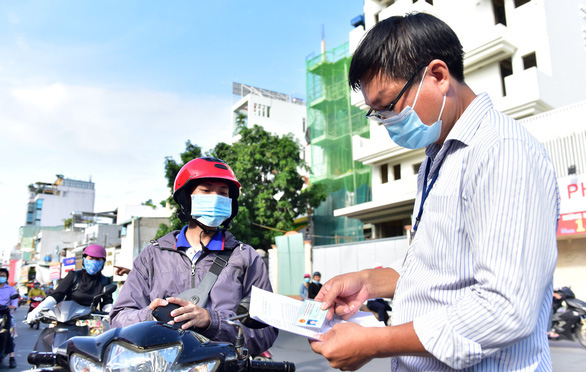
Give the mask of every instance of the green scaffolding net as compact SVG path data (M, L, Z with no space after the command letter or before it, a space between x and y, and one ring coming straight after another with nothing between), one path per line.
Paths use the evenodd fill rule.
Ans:
M324 184L329 193L328 197L313 213L314 245L323 245L364 240L363 225L359 220L342 217L334 217L333 211L371 200L371 168L353 160L352 147L352 136L357 135L369 139L369 125L363 111L351 105L350 90L347 77L351 58L349 51L348 42L338 47L314 57L306 58L307 118L311 148L311 182Z

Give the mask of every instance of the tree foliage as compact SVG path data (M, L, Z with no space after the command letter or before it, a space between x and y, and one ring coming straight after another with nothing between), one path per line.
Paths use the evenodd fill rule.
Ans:
M308 209L316 208L327 196L322 185L312 185L304 188L305 182L299 171L309 171L309 167L300 156L301 147L294 139L292 135L280 136L268 132L258 125L248 128L240 124L239 129L240 139L232 144L219 143L207 155L214 156L227 162L233 170L242 186L239 201L239 211L230 230L237 238L257 248L269 249L274 241L274 237L294 228L294 219L307 213ZM182 166L189 161L201 155L201 149L187 140L185 153L181 153L181 164L169 157L165 160L165 172L171 194L175 177ZM161 236L170 231L181 228L182 224L178 218L172 217L171 226L162 225L156 236ZM177 206L171 197L167 200L176 210Z

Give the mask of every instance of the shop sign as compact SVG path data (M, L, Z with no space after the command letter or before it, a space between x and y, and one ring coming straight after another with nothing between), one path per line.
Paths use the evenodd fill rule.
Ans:
M582 174L580 175L575 175L559 178L558 181L560 197L560 213L564 214L568 214L582 211L586 211L586 174Z
M62 262L63 264L61 270L61 277L65 277L66 273L72 270L75 270L75 257L71 257L69 258L64 258Z
M61 265L59 262L55 262L50 264L49 275L49 279L52 280L57 280L61 278Z
M558 230L557 235L562 236L581 235L586 233L586 211L580 212L572 213L562 214L558 222Z
M27 265L27 266L22 267L21 272L21 276L20 281L21 283L25 283L28 282L28 275L30 266Z

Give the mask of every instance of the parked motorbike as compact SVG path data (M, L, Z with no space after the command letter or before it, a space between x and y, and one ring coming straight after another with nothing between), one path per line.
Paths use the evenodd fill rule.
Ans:
M36 296L31 298L31 300L28 312L30 313L33 310L44 300L44 297L40 296ZM30 328L36 327L34 328L39 329L40 323L39 319L34 321L34 322L29 323Z
M552 325L553 330L560 335L555 340L565 339L572 341L577 341L584 347L586 347L586 302L577 299L569 287L563 287L555 292L561 295L561 299L557 300L558 305L556 309L556 300L554 300L554 310L557 310L554 314ZM567 307L560 307L564 301Z
M103 312L96 310L96 305L104 295L113 293L117 287L114 283L104 287L102 293L94 297L93 301L91 306L84 306L79 304L74 301L63 301L58 304L52 309L43 309L40 314L40 321L44 323L51 323L56 322L55 326L46 328L41 332L33 349L29 356L40 353L53 353L65 342L69 339L75 336L90 336L90 328L87 324L82 326L77 324L79 320L86 320L106 317L108 313Z
M6 355L5 350L11 336L10 332L11 322L11 318L9 306L10 301L19 298L19 294L13 294L5 304L0 305L0 363Z
M263 361L253 360L244 346L242 327L257 328L267 326L248 317L248 309L239 306L238 315L228 320L228 324L238 327L238 334L235 343L213 341L192 330L183 330L162 321L146 321L122 328L115 328L96 337L73 337L53 352L29 354L28 362L34 366L44 365L53 366L48 369L38 369L35 371L139 371L146 372L155 371L159 372L170 371L181 372L200 371L233 372L256 371L272 371L295 372L295 364L288 362Z

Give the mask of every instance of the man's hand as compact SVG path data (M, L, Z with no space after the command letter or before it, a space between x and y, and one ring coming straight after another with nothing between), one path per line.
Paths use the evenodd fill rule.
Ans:
M127 268L120 266L113 265L116 270L115 269L115 273L117 276L121 276L129 273L131 270Z
M174 320L169 323L186 321L186 323L182 325L182 329L188 329L192 327L201 328L207 328L211 322L209 314L207 310L188 301L183 299L172 297L170 297L165 300L158 298L152 301L149 307L152 310L159 306L165 306L169 303L173 303L182 306L169 314L174 317Z
M322 303L321 310L329 309L326 319L331 319L335 313L345 319L357 313L363 303L371 297L367 290L366 283L367 276L364 271L340 275L331 279L324 284L314 300Z
M331 367L339 369L343 371L352 371L360 368L375 357L373 341L369 335L378 328L366 328L354 323L338 323L326 333L321 335L319 341L311 340L310 344L313 351L322 355L329 361Z

